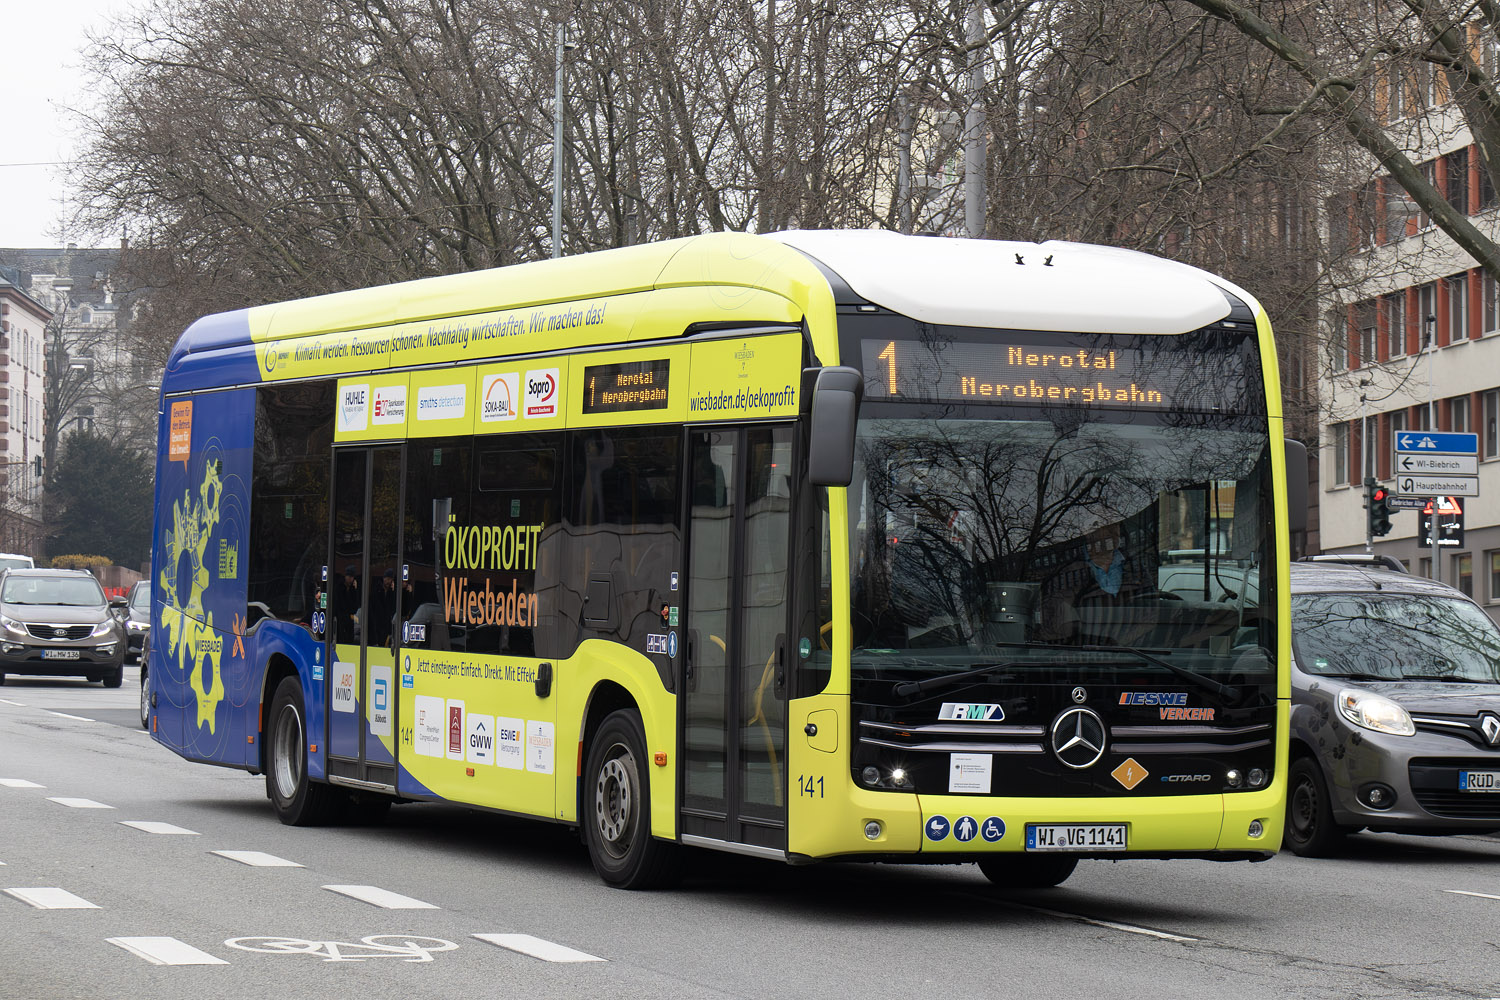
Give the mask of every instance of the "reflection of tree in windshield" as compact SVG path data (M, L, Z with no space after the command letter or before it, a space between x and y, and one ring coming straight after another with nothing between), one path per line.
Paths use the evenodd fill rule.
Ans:
M856 644L865 648L932 648L1028 641L1204 647L1213 636L1238 642L1237 630L1251 626L1258 601L1241 567L1233 587L1198 587L1219 600L1191 602L1158 586L1165 552L1194 553L1201 572L1222 580L1221 564L1232 556L1247 565L1259 557L1265 535L1259 495L1264 486L1264 434L1127 423L1088 423L1074 410L1062 410L1050 420L880 419L861 421L857 474L850 491L854 546Z
M1457 599L1403 595L1310 594L1293 596L1294 643L1297 663L1305 672L1321 675L1366 675L1390 680L1415 679L1456 680L1493 683L1500 679L1500 631L1478 607Z

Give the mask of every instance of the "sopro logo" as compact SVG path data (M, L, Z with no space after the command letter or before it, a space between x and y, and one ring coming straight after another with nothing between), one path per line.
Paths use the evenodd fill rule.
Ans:
M519 374L514 372L485 375L481 389L481 422L495 422L516 420L517 414L516 402L519 394Z
M560 369L549 369L528 371L525 375L525 388L524 413L527 418L556 416L560 382Z
M364 431L367 427L370 386L366 383L341 386L339 397L338 418L338 430L344 432Z

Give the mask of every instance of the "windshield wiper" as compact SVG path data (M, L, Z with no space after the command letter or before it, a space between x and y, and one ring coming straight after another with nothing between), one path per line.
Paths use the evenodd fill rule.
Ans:
M1324 674L1319 674L1315 676L1321 676L1343 678L1352 680L1371 681L1383 681L1387 682L1402 679L1390 676L1363 672L1336 672Z
M1431 681L1443 683L1472 684L1488 684L1495 683L1494 678L1482 679L1477 679L1451 675L1412 674L1405 673L1401 675L1401 680L1416 681Z
M896 696L904 698L951 685L967 679L1022 665L1027 665L1029 661L1013 661L984 664L962 671L916 681L901 682L893 686L892 691Z

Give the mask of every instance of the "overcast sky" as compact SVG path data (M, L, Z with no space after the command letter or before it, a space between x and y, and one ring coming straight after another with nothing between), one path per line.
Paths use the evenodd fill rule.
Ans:
M60 165L70 154L69 127L62 108L78 105L83 81L79 71L86 30L102 27L110 14L129 9L134 0L5 0L0 32L4 43L0 55L0 124L7 141L0 143L0 247L55 247L67 242L97 242L107 246L118 246L118 234L106 241L80 241L76 237L60 238L58 231L66 196Z

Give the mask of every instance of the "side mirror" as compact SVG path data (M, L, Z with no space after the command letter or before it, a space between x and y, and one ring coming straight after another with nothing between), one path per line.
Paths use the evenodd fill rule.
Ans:
M1302 442L1288 438L1285 442L1285 471L1289 532L1306 532L1308 524L1308 499L1309 481L1306 446Z
M813 389L808 467L811 483L822 486L847 486L852 481L856 422L863 391L863 376L858 370L848 367L831 367L820 370Z

